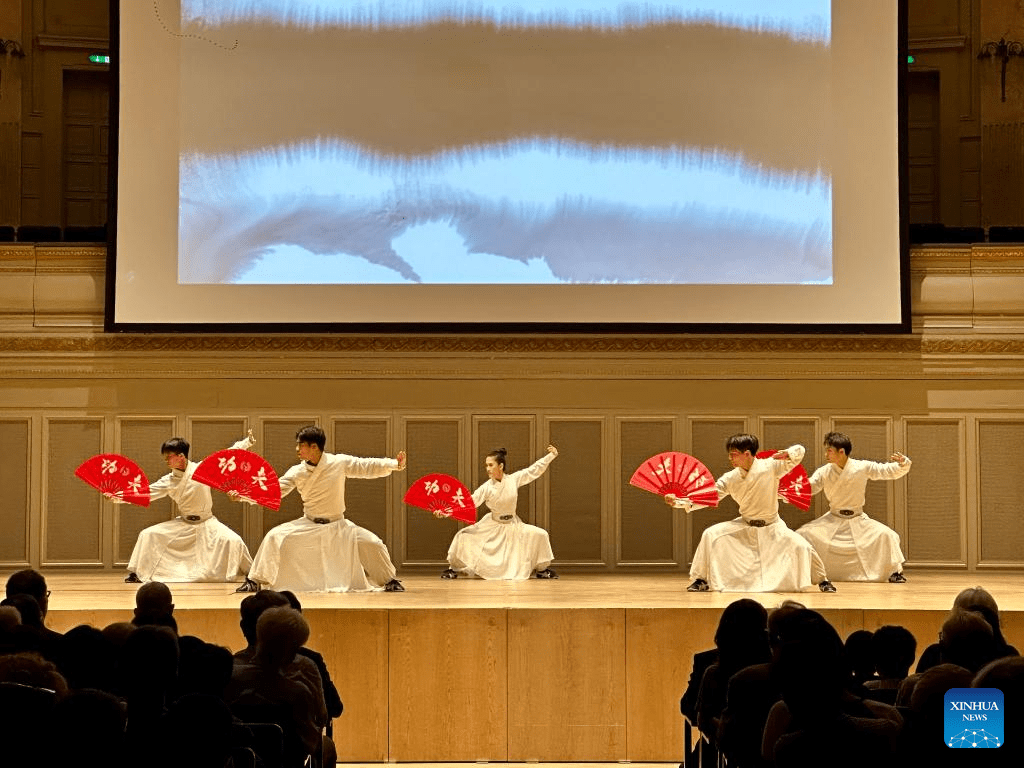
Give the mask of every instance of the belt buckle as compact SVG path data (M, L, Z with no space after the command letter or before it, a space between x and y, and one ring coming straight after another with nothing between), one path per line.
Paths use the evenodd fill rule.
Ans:
M766 527L767 523L766 521L758 519L748 520L747 524L752 527Z
M198 515L186 515L184 519L188 522L199 522L202 518Z
M508 514L510 515L505 515L499 516L499 520L504 521L509 521L513 519L514 515Z
M312 520L315 524L322 525L327 524L331 522L329 519L317 517L316 518L312 518Z
M852 517L857 513L853 510L838 510L839 514L844 517Z

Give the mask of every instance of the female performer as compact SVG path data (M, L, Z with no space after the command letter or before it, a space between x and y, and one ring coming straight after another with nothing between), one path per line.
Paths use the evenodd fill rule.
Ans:
M533 575L541 579L554 579L558 576L549 566L554 559L547 531L522 521L516 513L519 488L539 478L557 455L556 447L549 445L545 456L526 468L510 474L505 474L506 450L500 447L486 456L485 467L489 479L471 495L476 506L486 503L490 511L476 523L458 531L449 549L448 556L449 568L442 573L443 579L456 579L460 574L488 579L525 580Z

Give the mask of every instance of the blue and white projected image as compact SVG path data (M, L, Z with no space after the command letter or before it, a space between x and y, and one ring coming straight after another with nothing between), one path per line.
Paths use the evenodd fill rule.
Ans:
M831 4L828 0L692 0L626 4L609 0L523 0L512 2L293 0L181 0L180 33L178 283L279 285L748 284L833 284Z

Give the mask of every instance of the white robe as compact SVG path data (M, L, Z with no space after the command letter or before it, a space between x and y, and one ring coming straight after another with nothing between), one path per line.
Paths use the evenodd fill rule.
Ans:
M277 526L267 533L257 552L248 578L276 590L338 592L379 590L396 576L396 571L384 543L373 533L345 519L344 486L347 477L370 479L387 476L398 467L398 461L390 458L362 458L339 454L323 453L316 466L303 462L295 465L279 478L282 497L297 489L303 501L303 517ZM314 519L330 520L325 524L314 523Z
M737 467L720 477L716 483L720 499L730 494L739 504L740 517L710 526L703 532L691 565L690 576L694 579L704 579L712 590L746 592L796 592L815 585L828 578L821 559L807 541L790 530L778 514L778 494L779 480L799 463L804 455L804 447L797 445L787 448L788 460L754 459L748 472ZM747 520L765 521L766 525L758 527L748 525Z
M167 496L174 500L181 514L174 519L145 528L140 532L128 564L128 571L137 575L144 581L179 582L236 582L244 580L252 559L244 542L238 534L213 516L211 487L191 479L199 463L189 460L183 470L173 470L150 485L150 499L154 500ZM253 443L247 437L233 444L231 448L248 449ZM199 517L190 522L186 517Z
M464 574L489 579L528 580L535 571L546 569L554 559L548 533L543 529L523 522L516 513L519 488L537 479L545 472L555 455L548 453L529 467L503 476L501 481L490 479L473 492L472 497L477 507L485 503L490 511L477 522L458 531L449 547L448 560L451 568Z
M902 465L896 462L881 463L849 458L844 467L829 463L817 469L810 478L812 493L824 492L829 501L829 512L803 526L796 531L811 543L822 559L827 571L834 580L884 582L892 573L901 571L904 558L897 533L882 523L869 517L863 510L867 481L872 480L893 480L909 473L911 463L909 459ZM841 516L837 510L854 511L854 516Z

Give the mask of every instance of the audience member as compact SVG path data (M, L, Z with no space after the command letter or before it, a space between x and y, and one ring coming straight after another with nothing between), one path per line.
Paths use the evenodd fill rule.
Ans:
M136 593L136 607L134 611L134 616L131 623L136 626L152 625L168 627L177 633L178 629L176 621L173 616L174 603L170 589L163 582L152 581L141 584Z
M1007 643L1002 633L998 607L994 597L982 587L979 586L962 590L953 601L952 611L963 610L970 611L980 614L989 624L992 628L997 657L1019 655L1017 649ZM933 643L924 650L915 671L920 673L941 662L940 649L940 643Z
M865 697L894 705L899 686L908 675L916 654L916 640L910 631L901 626L886 625L873 632L871 643L871 653L877 678L864 682Z

